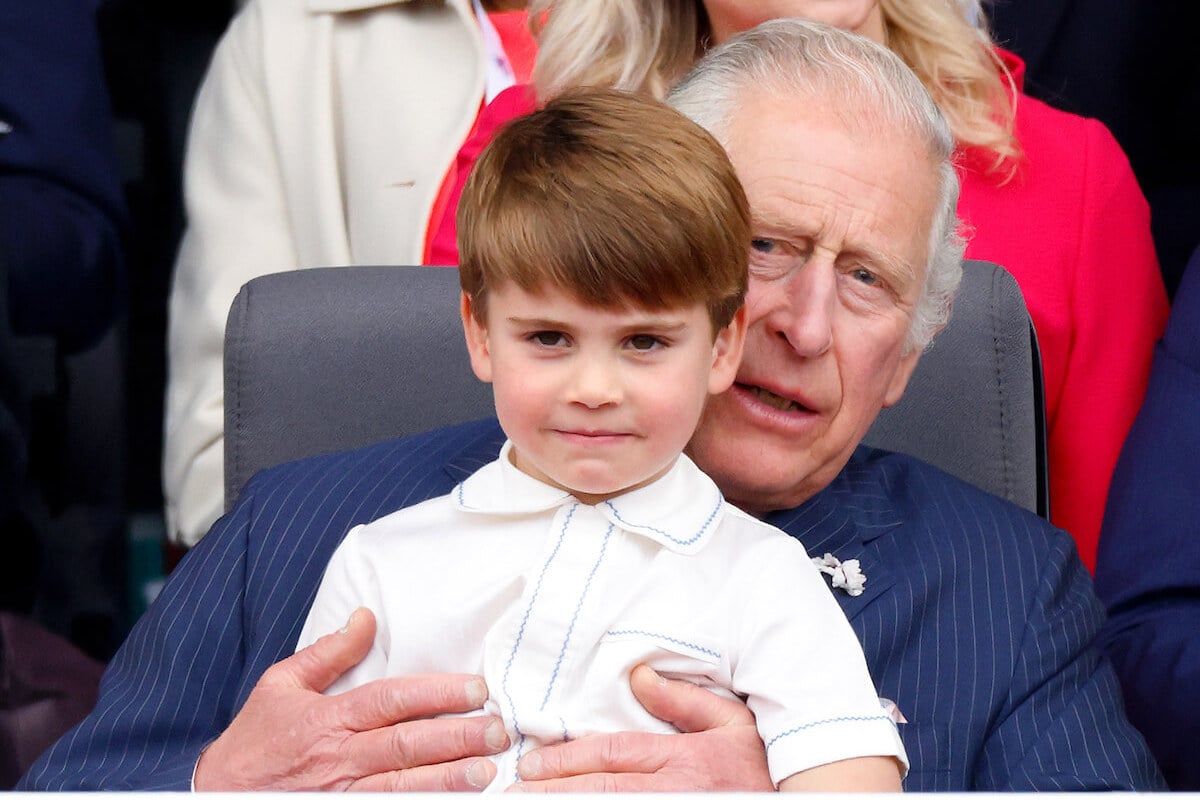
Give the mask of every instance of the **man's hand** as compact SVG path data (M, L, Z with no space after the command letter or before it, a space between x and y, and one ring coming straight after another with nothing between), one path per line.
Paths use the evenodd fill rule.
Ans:
M751 713L744 705L721 697L685 681L667 681L644 664L633 671L630 684L636 697L650 713L680 729L681 735L634 733L596 735L538 749L521 758L518 769L523 782L510 787L510 791L564 791L587 792L630 791L684 792L693 791L774 791L774 786L768 774L764 748Z
M509 743L500 720L494 717L431 719L431 715L479 710L487 697L486 684L476 675L428 675L379 680L334 697L319 694L367 654L375 634L375 619L367 609L356 610L343 630L323 637L265 672L230 725L199 757L193 784L198 791L256 790L477 791L490 783L496 767L484 756L507 749Z

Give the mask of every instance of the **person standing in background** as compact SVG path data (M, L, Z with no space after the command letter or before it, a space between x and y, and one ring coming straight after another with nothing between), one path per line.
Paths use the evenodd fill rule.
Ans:
M1175 296L1200 228L1200 148L1196 147L1194 116L1200 105L1200 63L1191 50L1194 26L1184 23L1186 3L1155 0L990 0L986 9L996 42L1020 56L1027 64L1025 92L1056 107L1104 122L1124 148L1150 205L1155 244L1168 296Z
M529 78L534 49L521 2L380 0L252 0L238 13L218 46L195 103L185 159L184 189L187 224L176 264L169 310L168 377L163 469L168 539L177 545L192 546L223 511L223 335L229 306L241 285L257 275L302 268L359 264L418 264L423 260L427 227L452 184L455 153L472 130L481 105L511 83Z
M1122 451L1114 475L1102 532L1095 578L1096 591L1109 611L1099 642L1112 661L1124 691L1129 719L1143 732L1172 789L1200 792L1200 690L1200 513L1200 469L1195 462L1200 450L1200 247L1186 269L1174 301L1166 333L1158 345L1145 400Z

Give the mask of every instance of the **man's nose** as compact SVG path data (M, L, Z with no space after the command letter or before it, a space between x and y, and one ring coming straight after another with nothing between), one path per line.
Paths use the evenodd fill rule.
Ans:
M783 288L785 296L783 303L775 315L776 333L785 340L798 355L808 358L819 357L832 347L832 328L837 299L837 278L836 267L831 263L811 262L790 277Z
M619 367L611 359L582 355L577 360L568 387L567 401L580 404L590 408L597 408L619 402L622 396L622 385Z

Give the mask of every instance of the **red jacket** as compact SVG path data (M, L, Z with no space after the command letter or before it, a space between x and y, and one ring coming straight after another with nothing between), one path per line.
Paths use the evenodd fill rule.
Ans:
M966 257L996 262L1011 271L1020 286L1037 332L1044 368L1052 522L1073 534L1085 564L1094 569L1096 546L1111 474L1129 428L1141 404L1148 379L1154 344L1164 330L1169 308L1151 236L1149 208L1123 151L1103 123L1060 111L1022 94L1016 108L1016 135L1024 155L1011 181L980 171L983 153L963 152L959 171L962 187L958 210L969 239ZM1025 68L1018 58L1004 54L1019 86Z
M1023 154L1015 175L1005 183L1006 173L988 173L989 154L971 150L959 151L959 171L962 188L958 211L968 236L967 257L999 263L1014 275L1029 307L1041 348L1045 380L1052 522L1073 534L1085 564L1092 569L1108 485L1119 451L1145 392L1154 343L1164 330L1168 305L1150 233L1149 208L1120 146L1102 123L1060 111L1022 94L1017 103L1016 134ZM459 153L458 183L427 251L427 264L457 264L453 211L474 159L504 122L533 110L535 101L528 87L512 87L482 111L476 132ZM1003 53L1019 85L1025 68L1018 58Z

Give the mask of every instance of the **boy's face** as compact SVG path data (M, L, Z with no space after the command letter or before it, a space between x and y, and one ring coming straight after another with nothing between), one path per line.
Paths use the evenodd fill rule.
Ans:
M671 467L694 431L708 394L726 391L735 376L745 334L744 311L714 338L708 312L702 304L664 310L595 308L553 287L531 294L510 283L489 291L485 326L474 319L467 296L462 301L463 322L474 371L481 380L492 383L498 419L513 445L514 465L528 474L569 491L586 503L595 503L653 481Z

